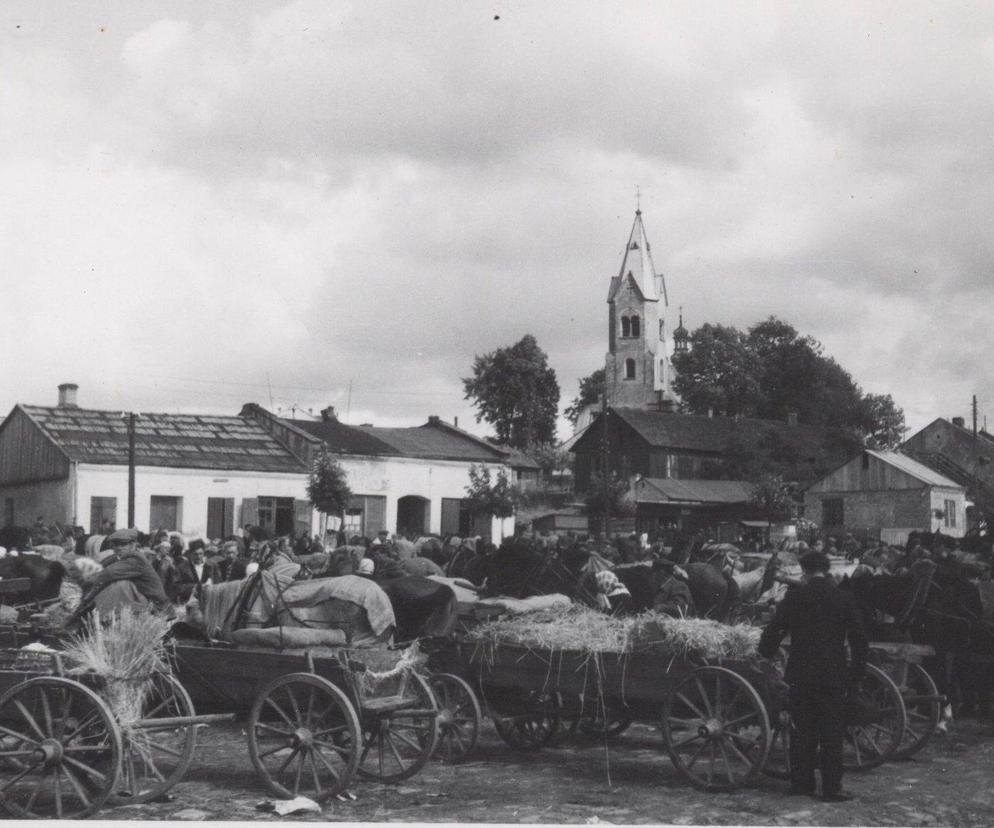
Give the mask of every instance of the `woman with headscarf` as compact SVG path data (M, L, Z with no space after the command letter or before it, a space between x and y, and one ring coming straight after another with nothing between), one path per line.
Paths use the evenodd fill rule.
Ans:
M629 591L612 571L608 570L598 571L595 577L597 588L596 600L599 608L606 613L615 616L631 614L633 610L632 597Z

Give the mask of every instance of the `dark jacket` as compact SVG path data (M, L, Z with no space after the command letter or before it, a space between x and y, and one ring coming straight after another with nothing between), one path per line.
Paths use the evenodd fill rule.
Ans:
M774 656L784 637L789 633L791 638L785 678L791 685L802 684L844 689L848 680L862 674L868 658L868 642L851 596L839 590L829 576L818 576L804 585L791 587L778 607L772 620L762 634L759 646L760 655L769 658ZM849 639L851 666L846 663L845 641Z
M114 581L127 580L132 581L140 594L147 598L158 610L168 607L170 603L159 577L143 555L136 551L111 560L104 565L104 569L95 575L88 585L87 592L83 601L84 605L105 587Z

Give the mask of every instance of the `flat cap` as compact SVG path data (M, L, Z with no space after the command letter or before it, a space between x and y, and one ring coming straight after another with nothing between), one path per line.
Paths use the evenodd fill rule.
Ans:
M108 542L112 544L121 544L136 543L139 538L139 531L135 528L127 528L116 531L109 536Z

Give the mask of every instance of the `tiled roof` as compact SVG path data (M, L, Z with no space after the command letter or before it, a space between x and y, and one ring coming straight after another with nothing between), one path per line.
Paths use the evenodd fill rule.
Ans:
M881 461L888 464L928 485L958 488L959 484L935 471L912 457L900 452L865 450L871 455Z
M776 433L780 436L803 442L821 443L827 430L821 427L804 425L791 425L784 422L746 418L709 417L696 415L666 413L644 409L618 407L610 411L620 417L641 435L651 446L718 453L723 452L736 435L755 435L763 433Z
M242 417L148 413L142 413L136 423L135 434L136 464L145 466L276 472L298 472L306 470L301 461L258 424ZM119 411L106 411L64 407L25 406L22 409L71 460L85 463L126 465L128 461L128 428Z
M450 427L442 428L428 424L420 427L401 428L363 427L361 430L394 448L392 454L427 459L447 459L497 463L504 462L504 453L496 447L488 447L480 441L460 434Z
M745 481L709 480L688 480L668 478L643 478L637 483L635 499L640 503L658 503L683 502L725 504L745 503L752 499L753 485Z
M506 464L513 468L539 470L542 466L531 457L520 450L502 445L498 447L504 454Z

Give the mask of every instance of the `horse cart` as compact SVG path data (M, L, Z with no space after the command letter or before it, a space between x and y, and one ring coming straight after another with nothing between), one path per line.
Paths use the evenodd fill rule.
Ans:
M73 669L58 651L0 650L0 809L17 818L85 818L106 804L136 804L158 799L183 778L192 761L198 726L237 719L244 723L251 763L270 792L278 797L306 796L321 803L345 791L354 777L392 782L414 775L431 758L438 736L438 712L433 692L403 652L386 649L319 648L281 651L174 642L169 648L171 670L153 673L139 693L140 708L125 718L114 703L115 688L100 675Z

